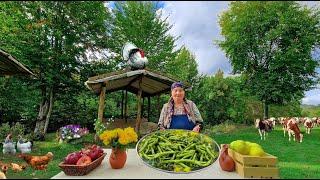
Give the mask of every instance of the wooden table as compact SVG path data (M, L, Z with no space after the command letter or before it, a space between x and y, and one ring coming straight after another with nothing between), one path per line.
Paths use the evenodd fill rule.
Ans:
M107 154L100 166L99 166L88 174L84 176L68 176L62 171L53 177L51 179L166 179L164 178L173 179L196 179L194 178L201 179L243 179L235 172L230 172L222 171L219 165L218 160L210 166L202 170L186 174L179 174L169 173L152 168L145 164L140 158L137 153L135 149L127 149L127 160L125 166L121 169L112 169L109 163L109 157L112 149L103 149Z

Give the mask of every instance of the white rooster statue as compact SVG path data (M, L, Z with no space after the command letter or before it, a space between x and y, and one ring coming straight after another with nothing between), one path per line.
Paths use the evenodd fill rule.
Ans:
M127 61L128 64L131 70L133 70L144 69L146 66L148 62L147 56L146 58L145 55L144 51L133 44L133 43L128 42L123 46L122 51L122 55L124 60Z
M3 154L15 154L16 152L15 146L15 142L13 142L12 138L12 134L10 134L12 133L8 134L6 138L4 143L3 144Z
M32 148L32 144L34 144L30 141L25 142L22 137L22 136L19 135L19 139L17 143L17 150L21 152L22 153L30 153Z

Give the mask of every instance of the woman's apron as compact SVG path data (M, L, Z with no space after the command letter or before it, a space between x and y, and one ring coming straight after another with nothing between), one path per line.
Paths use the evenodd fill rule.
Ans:
M190 122L187 115L172 115L172 117L171 124L169 129L179 129L194 130L192 129L196 126L195 125L191 120Z

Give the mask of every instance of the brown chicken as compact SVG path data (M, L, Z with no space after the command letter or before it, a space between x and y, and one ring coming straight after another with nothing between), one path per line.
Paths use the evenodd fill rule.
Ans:
M26 161L33 169L42 170L46 169L48 164L52 159L53 158L53 154L52 152L48 152L46 155L40 156L35 156L27 154L19 154L18 156Z
M8 179L6 177L6 173L8 169L8 164L4 163L3 164L0 160L1 171L0 172L0 179Z
M24 169L26 168L21 165L15 163L11 163L12 170L15 172L19 172L23 170Z

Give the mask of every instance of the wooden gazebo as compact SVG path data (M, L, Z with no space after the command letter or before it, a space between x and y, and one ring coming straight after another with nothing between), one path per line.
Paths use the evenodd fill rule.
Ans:
M153 71L146 69L136 70L132 71L128 69L119 71L105 74L104 74L88 78L88 79L85 83L86 87L96 93L99 97L98 119L102 121L103 117L105 104L105 94L108 93L120 90L126 90L125 99L127 99L127 91L128 91L137 95L137 99L138 109L136 122L135 127L137 132L141 131L140 130L141 120L141 98L148 97L148 115L150 110L150 97L157 96L159 97L162 93L170 92L171 84L174 82L178 81L177 79L164 75L158 72ZM125 109L127 103L125 100ZM190 87L188 84L185 86Z
M0 49L0 76L20 75L33 75L34 77L34 74L29 70L21 63L8 53Z

